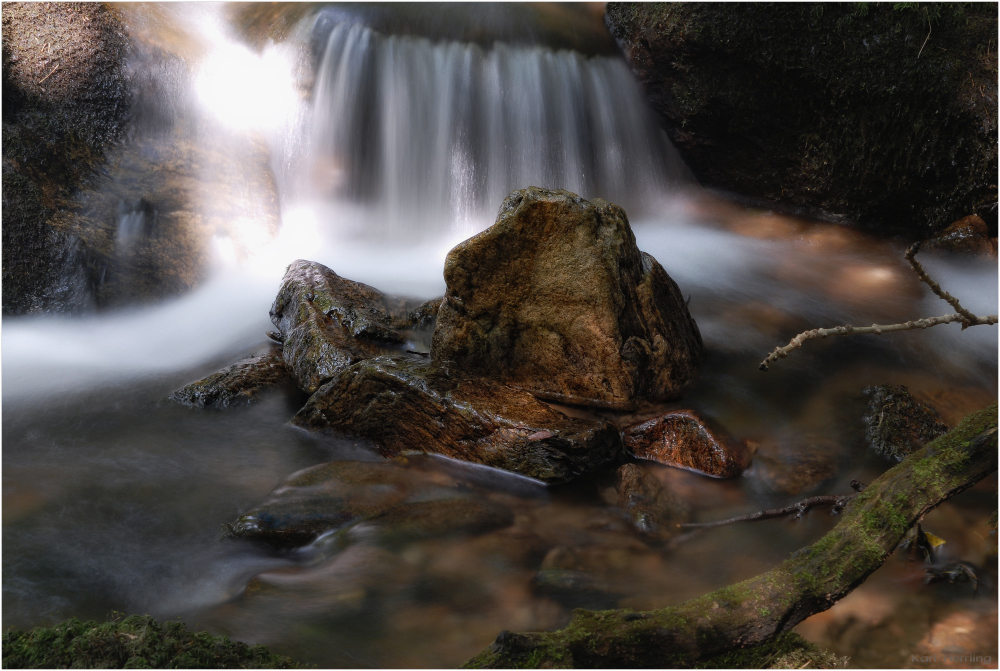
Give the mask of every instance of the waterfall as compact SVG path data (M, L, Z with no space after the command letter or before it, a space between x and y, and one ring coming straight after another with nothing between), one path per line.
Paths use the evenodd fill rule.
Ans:
M498 41L485 48L475 43L439 42L412 36L386 36L357 23L339 23L331 29L320 59L313 95L309 150L294 179L301 197L361 205L367 213L363 227L371 235L425 236L450 232L471 234L490 224L500 203L510 191L531 185L572 190L587 198L601 197L637 211L649 204L650 194L660 194L684 172L681 162L649 111L642 92L622 59L603 56L587 57L573 51L509 45Z

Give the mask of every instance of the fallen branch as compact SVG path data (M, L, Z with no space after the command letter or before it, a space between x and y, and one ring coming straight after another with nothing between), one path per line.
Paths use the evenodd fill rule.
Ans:
M800 519L805 512L811 508L822 506L833 506L832 514L838 514L843 511L844 507L864 489L864 485L855 480L850 484L856 490L854 494L846 495L834 495L816 496L805 499L794 504L783 508L764 510L719 521L698 523L686 523L678 525L681 529L705 529L728 525L735 523L760 521L794 515L794 519Z
M794 553L791 558L767 573L673 607L643 612L623 610L598 611L576 610L567 628L548 633L501 633L490 647L465 664L474 668L512 668L523 667L586 668L685 667L700 663L732 650L758 645L788 630L811 615L827 609L858 586L887 559L913 524L943 501L975 484L997 469L997 405L967 416L958 427L927 445L875 480L846 506L842 520L819 541Z
M905 257L920 280L927 284L935 294L950 304L958 312L937 317L924 318L895 324L884 325L874 324L864 327L858 327L847 325L829 328L817 328L798 334L786 345L775 348L759 365L759 370L766 372L770 369L768 365L799 348L808 340L835 335L874 334L878 335L889 332L919 329L955 322L961 322L963 330L971 326L982 325L993 325L998 323L998 315L991 315L980 317L965 309L956 298L944 290L926 273L921 265L914 257L919 250L921 244L917 242L907 249Z

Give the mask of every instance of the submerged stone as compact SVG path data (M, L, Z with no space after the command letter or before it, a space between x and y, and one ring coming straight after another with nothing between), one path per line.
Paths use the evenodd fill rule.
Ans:
M446 295L440 306L431 355L436 364L495 379L548 400L621 409L632 408L642 399L673 399L694 379L703 356L702 339L676 284L652 257L639 251L623 208L601 200L589 202L570 192L532 187L511 193L502 205L495 225L452 249L445 262Z
M390 456L412 451L437 454L506 470L550 483L563 482L592 471L622 454L619 433L607 422L571 418L561 414L527 392L490 380L462 375L429 365L425 360L406 356L383 356L354 364L319 389L293 419L294 424L315 429L331 429L366 438L374 442L381 455Z
M621 431L625 447L634 457L655 461L662 464L694 470L714 477L725 478L737 477L749 466L753 455L751 447L745 442L723 437L707 426L703 420L690 410L673 411L627 427Z
M659 479L640 464L629 463L619 467L616 476L616 489L618 496L618 506L624 512L635 529L645 536L664 537L675 531L677 525L686 519L687 513L685 505L667 489Z
M327 532L351 529L337 542L349 542L365 539L392 544L457 533L478 533L508 526L514 521L510 510L499 504L471 496L457 482L442 478L440 474L409 468L405 459L387 462L340 461L323 464L298 472L275 488L262 502L231 524L223 525L226 536L259 541L277 548L297 547L308 543Z
M393 329L393 320L388 298L370 286L340 277L333 271L318 263L298 259L288 267L277 296L269 313L283 341L283 357L289 371L302 390L312 393L325 381L356 362L381 354L405 342L403 337Z
M250 404L259 399L264 392L274 389L292 386L280 347L270 347L267 352L249 356L222 370L190 384L170 394L169 399L188 406L203 408L207 407L224 408Z
M879 385L866 388L862 393L868 398L868 408L863 418L866 438L870 447L888 461L898 462L933 439L945 434L948 430L935 409L916 400L904 385Z

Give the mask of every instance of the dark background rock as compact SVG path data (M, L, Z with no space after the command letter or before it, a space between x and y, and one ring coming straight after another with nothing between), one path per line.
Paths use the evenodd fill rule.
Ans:
M46 224L62 203L103 162L106 152L124 137L131 111L132 93L127 76L128 42L122 24L114 14L98 3L4 3L2 12L3 104L2 122L3 236L3 314L13 314L50 309L65 309L82 298L67 288L78 284L76 277L61 277L68 267L83 273L82 263L70 263L80 251L73 237Z
M623 208L599 199L591 203L568 191L528 188L511 193L501 206L495 225L451 250L445 262L446 295L439 309L431 354L435 363L504 382L549 400L624 409L634 407L638 400L674 398L694 379L703 356L702 340L678 287L653 257L639 251Z
M503 469L550 483L566 482L596 469L621 455L621 442L616 429L606 422L569 418L534 398L531 394L488 380L447 373L417 357L385 356L363 361L346 369L318 390L292 421L307 428L336 430L370 439L385 457L411 451L432 453Z
M879 385L866 388L863 393L869 404L863 419L866 438L870 447L887 460L893 462L901 461L909 454L935 438L945 434L949 428L941 421L939 413L933 408L916 400L904 385Z
M606 22L646 90L671 139L702 184L820 214L849 219L875 230L922 238L963 216L977 213L997 236L997 4L889 3L608 3Z

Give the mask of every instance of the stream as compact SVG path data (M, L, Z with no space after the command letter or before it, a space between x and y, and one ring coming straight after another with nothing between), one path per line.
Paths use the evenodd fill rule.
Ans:
M705 340L706 359L697 382L672 408L689 408L757 447L754 463L740 478L723 481L652 464L643 466L684 502L693 521L712 521L825 494L848 494L852 478L869 483L890 466L864 446L861 391L871 384L900 384L937 409L948 426L997 399L997 329L949 324L928 331L814 340L762 374L757 366L769 351L809 327L896 322L952 312L908 269L902 243L737 202L697 187L647 107L641 89L620 56L562 41L559 33L598 34L601 12L577 5L458 7L447 20L432 21L427 8L342 5L300 18L276 42L239 32L250 20L224 4L125 5L119 10L134 37L186 63L173 70L148 59L140 66L172 82L171 124L150 124L134 142L170 142L175 131L215 156L240 157L265 146L275 193L248 188L241 160L202 161L203 204L229 223L208 233L212 272L196 290L158 304L76 316L38 315L2 319L3 626L48 625L70 617L103 620L115 613L147 613L257 644L318 667L456 667L488 645L500 631L550 630L566 625L574 608L654 608L672 605L766 571L828 531L838 520L820 508L799 519L719 527L666 546L643 542L615 505L614 473L551 489L518 476L429 456L407 457L415 488L444 481L513 511L514 525L488 533L388 540L361 530L347 546L317 543L285 554L222 538L221 527L251 508L293 472L332 460L380 461L370 445L352 438L310 434L288 423L305 398L276 392L249 408L198 411L165 400L170 392L266 345L269 308L288 262L304 257L386 292L425 300L444 294L443 261L451 246L491 225L504 195L530 184L604 198L626 207L640 249L654 255L680 287ZM921 567L896 554L865 584L829 611L805 621L796 631L865 667L907 667L938 625L957 616L995 624L964 653L997 658L996 540L987 527L998 501L995 475L928 514L923 527L946 540L941 557L973 564L981 571L978 592L968 584L923 585ZM997 261L920 253L927 271L977 315L997 311ZM123 254L143 230L142 214L124 207L118 225Z

